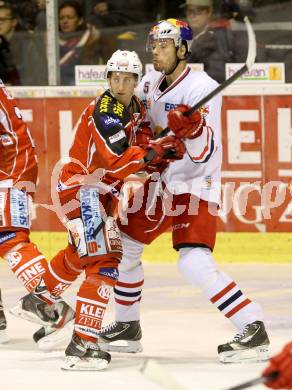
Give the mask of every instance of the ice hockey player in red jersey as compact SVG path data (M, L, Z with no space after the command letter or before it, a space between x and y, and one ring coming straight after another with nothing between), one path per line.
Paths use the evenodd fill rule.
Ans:
M146 119L146 111L141 101L133 95L134 89L141 78L142 65L136 53L117 50L107 62L106 73L110 88L84 110L69 153L69 162L64 165L59 176L58 187L58 196L64 220L69 232L69 242L67 247L56 255L49 264L48 287L53 295L57 296L73 282L81 272L85 272L85 278L80 287L76 299L76 315L72 338L65 352L66 358L61 368L68 370L100 370L106 367L110 361L110 355L100 350L97 341L103 318L110 295L111 287L115 286L118 276L118 265L122 255L122 247L119 230L114 217L123 179L132 174L147 168L149 164L153 165L161 163L167 150L171 150L175 153L174 159L182 158L185 150L183 143L174 136L168 136L155 141L150 140L152 134L145 123ZM55 336L47 329L43 327L40 331L40 341L44 342Z
M46 259L29 237L30 227L30 212L35 191L38 171L37 159L34 142L29 130L15 101L0 79L0 203L0 255L8 264L18 279L30 293L29 305L23 310L18 307L11 314L45 325L54 323L56 327L60 321L63 323L69 321L74 315L74 311L63 301L59 297L57 300L51 296L46 287L46 279L45 275L48 268ZM32 303L35 310L31 310Z

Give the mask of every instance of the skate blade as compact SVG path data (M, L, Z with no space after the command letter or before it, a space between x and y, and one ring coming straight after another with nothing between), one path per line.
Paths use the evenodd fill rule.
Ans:
M73 371L98 371L106 369L109 363L108 361L104 359L92 358L82 358L74 356L67 356L61 367L62 370Z
M49 351L59 349L64 349L70 340L72 336L73 327L74 323L74 319L73 319L67 323L64 327L56 329L56 330L46 336L45 336L38 341L37 344L40 350L45 351Z
M269 360L270 357L269 348L268 346L258 346L260 347L251 348L243 350L233 351L221 352L223 353L219 354L219 358L220 362L225 363L241 363L248 362L246 363L256 362L260 362L264 361Z
M6 330L1 330L0 333L0 344L4 344L8 342L9 340L9 338L6 332Z
M9 310L9 313L18 318L29 321L30 322L38 324L43 326L47 326L52 324L51 322L47 322L43 321L36 315L31 312L27 311L23 309L20 302L17 305Z
M101 350L109 352L130 353L138 353L143 351L143 347L140 341L135 341L123 340L115 341L110 343L106 343L99 339L98 344L101 349Z

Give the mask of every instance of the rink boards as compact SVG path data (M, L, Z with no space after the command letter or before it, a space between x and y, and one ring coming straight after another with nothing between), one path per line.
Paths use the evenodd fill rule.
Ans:
M218 233L214 254L217 261L225 263L261 263L265 264L270 263L292 263L292 257L291 253L292 245L292 237L291 233L268 233L264 234L260 233L231 233L226 232L222 233ZM154 241L151 245L145 246L142 257L143 262L160 264L161 263L176 263L179 254L172 247L171 233L165 233ZM47 259L51 259L56 253L67 245L67 233L63 232L31 232L31 240L36 243Z
M292 174L292 84L264 85L237 85L229 87L224 94L222 120L223 162L222 208L219 220L218 231L237 232L292 232L292 224L291 180ZM67 156L72 139L73 132L82 111L92 99L103 91L92 87L13 87L9 89L18 99L18 103L30 127L36 142L39 159L40 174L33 219L33 230L55 232L64 230L53 212L48 210L51 200L50 190L51 186L51 173L60 159Z

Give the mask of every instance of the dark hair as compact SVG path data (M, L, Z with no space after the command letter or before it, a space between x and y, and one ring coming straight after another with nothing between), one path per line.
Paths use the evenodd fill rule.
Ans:
M59 14L61 10L66 7L70 7L74 9L79 18L83 18L84 16L82 7L80 3L76 1L72 0L67 0L69 1L65 1L59 6L58 10Z

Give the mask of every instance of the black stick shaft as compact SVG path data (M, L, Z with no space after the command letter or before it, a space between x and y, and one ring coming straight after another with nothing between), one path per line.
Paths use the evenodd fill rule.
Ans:
M206 103L223 90L230 85L243 74L248 70L246 63L245 65L236 72L229 78L226 80L216 88L210 93L207 95L196 104L187 111L182 114L185 116L190 116L192 113L200 108ZM171 130L167 127L162 131L154 136L155 139L160 138L167 135L169 132Z
M226 389L227 390L241 390L246 389L250 387L254 386L258 384L263 384L267 382L271 381L277 378L279 374L278 372L273 372L267 376L262 376L236 386Z
M246 63L243 67L242 67L229 78L215 88L212 92L207 95L196 104L182 115L189 116L194 112L200 108L206 103L219 93L230 85L248 70Z

